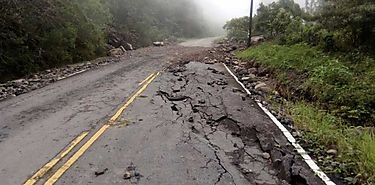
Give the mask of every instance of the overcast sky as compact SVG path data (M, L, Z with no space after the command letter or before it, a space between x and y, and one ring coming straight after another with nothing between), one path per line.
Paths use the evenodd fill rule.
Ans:
M207 18L216 22L225 22L225 21L235 17L240 17L244 16L249 15L250 5L250 0L195 0L197 4L199 4L202 9L202 10ZM273 2L275 0L254 0L254 14L258 8L260 3L262 2L266 4ZM295 2L299 3L301 7L304 5L305 0L295 0Z

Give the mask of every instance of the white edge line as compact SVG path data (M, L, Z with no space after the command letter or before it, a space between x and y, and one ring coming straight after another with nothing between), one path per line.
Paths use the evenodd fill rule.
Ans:
M336 185L318 166L307 153L296 141L296 140L288 130L279 122L275 116L258 101L257 102L258 106L263 110L280 130L291 144L293 145L297 152L301 155L303 159L313 172L327 185ZM241 87L245 90L248 95L251 95L250 91L247 89L243 83L239 81L239 80L227 66L225 63L222 63L226 69Z

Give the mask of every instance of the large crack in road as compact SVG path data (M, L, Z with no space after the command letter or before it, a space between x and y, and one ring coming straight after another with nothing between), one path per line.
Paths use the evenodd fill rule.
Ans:
M324 184L308 167L283 135L269 118L232 78L221 64L206 64L192 61L186 58L179 64L171 66L161 73L106 132L80 157L72 167L63 174L56 184L183 184L240 185L244 184L271 185L319 185ZM145 77L151 72L162 69L166 65L165 61L172 52L182 52L179 48L167 52L160 48L153 48L146 58L142 54L134 57L126 64L119 63L56 83L41 89L2 102L0 110L4 118L0 124L4 129L0 130L0 146L1 166L0 181L9 184L19 184L52 157L73 138L84 130L95 130L119 104L139 85L139 76ZM183 50L202 51L202 48L188 49ZM49 177L43 177L42 183ZM27 157L35 159L30 162Z
M301 159L282 135L268 118L262 114L253 101L242 92L224 72L222 66L218 65L210 65L194 62L171 68L162 78L166 83L161 84L157 94L170 106L172 111L177 117L173 122L182 124L186 127L192 128L183 142L190 143L192 134L198 137L213 151L215 158L211 158L207 161L216 163L221 167L218 171L217 179L214 184L218 184L224 179L226 180L225 185L228 181L234 184L242 184L238 172L251 184L323 184L303 163ZM236 177L231 173L237 173Z

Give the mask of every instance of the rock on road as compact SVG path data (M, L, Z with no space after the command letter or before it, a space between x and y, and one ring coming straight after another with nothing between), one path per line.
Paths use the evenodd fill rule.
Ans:
M40 89L0 102L0 185L21 185L84 131L90 133L35 184L43 184L91 138L129 98L140 88L142 80L154 72L161 72L135 100L103 134L84 152L82 156L56 180L56 184L181 184L238 184L260 184L265 185L294 184L305 184L318 185L323 184L306 166L271 120L259 109L254 101L243 93L238 85L219 63L212 65L194 62L168 67L171 61L183 53L196 52L204 49L199 47L191 48L184 46L211 46L213 38L197 41L190 41L179 46L154 47L137 50L130 56L123 57L120 62L101 67L54 83Z

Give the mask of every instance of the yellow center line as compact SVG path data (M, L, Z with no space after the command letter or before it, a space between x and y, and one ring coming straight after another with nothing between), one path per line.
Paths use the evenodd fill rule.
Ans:
M159 72L155 74L155 72L153 75L149 80L145 82L141 89L137 90L139 91L133 95L119 110L111 117L109 121L111 125L115 122L125 109L139 96L147 87L159 74Z
M23 184L25 185L32 185L34 184L41 178L51 169L63 158L78 144L87 136L89 132L86 131L82 133L77 137L64 149L54 158L47 163L40 169L29 179Z
M157 73L150 76L152 76L149 80L145 81L144 85L119 109L111 118L108 122L99 129L85 144L70 158L46 181L44 185L53 185L81 156L89 149L92 145L109 127L114 124L114 123L129 105L144 91L147 87L159 74L159 72Z
M147 81L154 75L156 74L154 73L151 74L145 79L141 82L140 81L139 85L142 85Z

